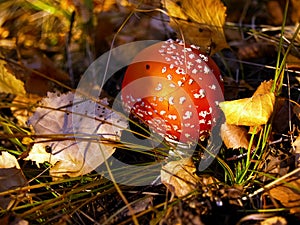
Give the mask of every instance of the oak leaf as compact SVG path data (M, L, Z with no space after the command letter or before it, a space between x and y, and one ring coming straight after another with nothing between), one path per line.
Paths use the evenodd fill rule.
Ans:
M225 37L223 29L225 22L226 13L226 8L223 3L219 0L163 0L162 3L167 10L170 18L170 24L174 29L178 31L178 34L183 34L184 40L190 43L196 44L205 50L212 45L212 54L228 46Z

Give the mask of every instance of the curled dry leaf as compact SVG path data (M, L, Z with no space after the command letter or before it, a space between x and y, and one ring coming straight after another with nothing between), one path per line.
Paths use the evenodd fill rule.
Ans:
M233 125L254 126L258 126L266 124L270 117L273 112L275 101L275 97L274 93L270 92L271 85L271 81L263 82L258 88L251 98L247 98L222 102L221 101L220 106L224 113L226 118L226 123Z
M222 124L220 132L221 132L221 137L223 141L227 148L231 148L235 149L239 148L243 148L247 149L249 144L248 137L247 139L248 134L247 130L243 127L238 126L234 125L230 125L230 124L225 123L223 124Z
M22 171L16 158L8 152L2 151L0 157L0 192L3 192L8 190L26 185L27 181ZM0 208L5 209L9 208L10 204L14 202L14 200L9 196L0 196Z
M174 0L163 0L162 3L167 10L170 18L170 24L174 29L178 31L179 37L183 34L185 41L195 44L199 46L204 49L206 49L210 46L212 46L212 54L228 46L225 37L224 33L223 28L225 21L226 13L226 8L223 3L219 0Z
M180 197L184 196L188 194L192 191L195 190L198 179L197 175L193 173L197 172L196 171L196 168L191 158L186 158L176 161L172 161L163 166L161 172L161 180L164 185L173 193L177 196Z
M108 143L110 141L119 141L121 129L127 127L127 122L116 113L110 109L106 107L108 104L106 99L102 99L100 104L84 98L74 100L74 94L70 92L66 94L48 93L48 97L43 99L40 107L38 107L34 115L30 118L29 122L33 127L36 134L45 135L57 135L60 139L57 140L49 138L48 140L39 138L34 141L42 141L45 143L36 143L31 150L28 157L25 159L34 161L38 164L47 161L53 165L50 170L50 174L56 177L60 177L64 175L68 175L72 177L83 175L90 172L100 165L109 157L113 154L115 150L114 146ZM107 142L100 141L103 137ZM45 149L51 149L51 153Z
M291 178L292 181L291 181L284 184L271 189L269 192L271 197L272 197L280 201L282 205L288 208L290 208L290 212L293 213L300 213L300 178L298 177Z

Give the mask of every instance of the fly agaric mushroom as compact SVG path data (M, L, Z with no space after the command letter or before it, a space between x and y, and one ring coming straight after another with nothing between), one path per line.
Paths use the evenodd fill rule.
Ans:
M202 53L197 46L192 45L188 45L181 41L168 40L164 42L159 42L146 48L139 52L127 69L122 84L121 95L126 111L130 113L131 118L137 118L154 131L168 140L184 143L196 143L200 140L207 137L216 121L221 114L218 103L223 100L223 94L224 90L219 69L213 60L208 56Z

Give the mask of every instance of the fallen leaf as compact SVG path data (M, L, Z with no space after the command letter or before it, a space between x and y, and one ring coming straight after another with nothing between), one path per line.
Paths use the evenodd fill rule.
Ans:
M0 192L2 192L19 187L26 185L27 181L22 171L16 158L8 152L2 151L0 157ZM13 197L7 196L0 196L0 207L3 209L7 209L14 201Z
M0 168L15 168L20 169L19 163L18 162L16 158L11 154L5 151L1 151L0 160Z
M196 168L191 158L186 158L176 161L172 161L163 166L161 172L161 180L164 185L173 193L177 196L180 197L184 196L196 189L196 186L198 178L196 174L195 175L196 169Z
M19 95L14 98L12 102L12 107L10 107L12 113L15 118L17 118L18 122L19 125L24 127L28 124L26 124L30 116L32 116L32 112L35 104L37 104L37 102L41 100L41 97L37 95L31 94L27 94L29 95Z
M233 125L254 126L258 126L266 124L273 111L275 101L275 97L274 93L269 93L265 94L257 94L250 98L247 98L229 101L222 102L219 104L225 115L226 121L229 124Z
M290 212L293 213L300 213L300 178L298 177L291 178L292 181L291 181L286 184L281 185L271 189L269 192L271 197L272 197L280 201L282 205L288 208L290 208Z
M26 67L39 72L45 75L47 77L42 77L32 72L26 71L26 76L24 80L27 93L36 94L42 96L46 96L47 92L53 90L54 84L51 79L61 82L65 84L70 84L70 78L68 74L55 66L54 62L47 57L47 56L36 50L31 49L28 51L22 50L22 62Z
M9 213L11 214L6 214L6 215L1 217L0 220L0 224L3 225L29 225L29 222L26 220L22 219L15 215L12 214L14 213Z
M261 222L260 225L286 225L288 224L285 218L277 216L273 216L275 217L268 218Z
M48 97L41 100L41 106L37 108L35 114L30 118L29 122L33 127L36 134L50 135L54 134L63 139L61 140L50 139L50 140L40 138L35 140L36 142L43 141L43 143L36 143L31 150L28 157L25 159L34 161L38 164L47 161L53 165L50 170L50 174L54 177L62 177L64 174L72 177L83 175L90 172L100 165L115 152L115 147L107 142L100 141L100 138L104 138L109 141L118 141L121 135L120 133L122 129L126 128L127 122L119 115L107 107L108 103L106 99L101 99L101 105L85 98L73 100L74 94L70 92L66 94L52 93L48 93ZM51 149L51 152L47 151L46 148ZM80 138L73 137L79 135Z
M0 60L0 93L7 93L17 95L25 95L26 92L24 87L24 83L20 80L15 77L12 73L7 70L5 62L2 60Z
M266 8L270 18L270 22L273 25L277 25L277 26L281 25L284 17L283 12L283 11L279 2L280 1L275 0L271 0L266 3Z
M268 94L272 91L271 90L273 84L273 80L268 80L270 81L263 81L260 85L256 90L253 95L253 96L260 95Z
M298 136L295 141L294 141L292 145L293 145L295 149L295 153L298 154L300 154L300 136Z
M230 124L225 123L223 124L222 124L220 132L221 132L221 137L223 141L227 148L231 148L235 149L239 148L243 148L247 149L249 145L248 137L248 133L246 129L243 127L238 126L234 125L230 125Z
M300 120L300 105L296 105L293 107L293 111L295 115L296 115L299 120Z
M292 9L291 18L294 23L297 24L300 22L300 1L298 0L293 0L291 1L292 3L292 7L293 5Z
M182 33L185 41L195 44L201 47L201 49L205 51L208 47L212 47L212 54L224 48L228 47L225 37L224 33L223 28L225 21L226 13L226 8L223 3L219 0L163 0L162 3L167 10L170 18L170 24L178 33L180 38Z

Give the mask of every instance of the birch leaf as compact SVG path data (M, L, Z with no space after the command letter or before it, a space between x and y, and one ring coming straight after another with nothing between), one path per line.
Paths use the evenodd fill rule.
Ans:
M275 102L275 94L271 93L271 89L273 84L273 80L272 80L262 82L260 86L256 90L251 98L247 98L230 101L227 101L220 103L220 106L223 111L225 115L227 124L236 125L241 126L239 125L250 126L258 126L266 124L273 111Z
M232 125L257 126L266 124L273 111L275 101L275 97L274 93L268 93L266 94L259 94L255 95L250 98L247 98L230 101L226 101L219 104L225 115L227 123Z
M223 3L219 0L164 0L162 2L167 10L170 18L170 24L174 29L178 31L178 34L183 34L185 41L195 44L199 46L204 50L211 46L212 54L224 48L228 47L225 37L224 33L223 28L225 21L226 13L226 8ZM182 35L178 35L179 37Z
M253 96L257 95L261 95L270 93L271 91L272 86L273 84L273 80L268 80L270 81L263 81L260 85L256 90L253 95Z

